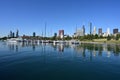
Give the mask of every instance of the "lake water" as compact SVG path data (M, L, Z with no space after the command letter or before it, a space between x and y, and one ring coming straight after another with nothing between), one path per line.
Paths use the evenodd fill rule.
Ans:
M40 44L25 44L21 43L17 44L11 44L4 42L0 42L0 80L120 80L120 45L116 45L98 44L89 44L71 45L64 45Z

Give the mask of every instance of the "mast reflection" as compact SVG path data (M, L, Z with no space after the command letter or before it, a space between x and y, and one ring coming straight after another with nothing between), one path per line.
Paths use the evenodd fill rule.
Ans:
M37 47L40 51L41 49L42 51L41 46L43 47L46 46L46 51L47 53L47 50L52 50L52 49L56 52L62 52L62 53L67 49L71 49L69 50L73 49L73 54L77 54L77 56L80 56L84 58L89 57L89 58L91 61L93 57L102 56L110 57L113 56L119 56L120 54L120 45L103 44L90 44L86 43L78 45L72 45L58 44L53 45L55 44L36 44L37 43L33 44L29 43L30 44L26 43L11 43L7 44L7 45L10 51L14 51L18 52L19 50L19 49L31 47L32 50L35 51L36 51L36 49ZM50 46L48 47L47 47L48 45Z

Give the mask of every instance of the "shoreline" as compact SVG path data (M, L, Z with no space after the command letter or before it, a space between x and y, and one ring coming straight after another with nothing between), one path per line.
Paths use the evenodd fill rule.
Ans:
M104 39L104 40L97 39L95 40L89 41L91 40L85 41L81 41L81 43L85 43L94 44L110 44L113 45L111 44L116 45L120 45L120 40L116 41L117 40L112 40L108 41Z

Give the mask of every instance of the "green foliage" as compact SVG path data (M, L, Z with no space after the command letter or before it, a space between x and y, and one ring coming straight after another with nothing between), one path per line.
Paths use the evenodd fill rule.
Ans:
M0 38L0 40L7 40L7 37L2 37L4 38Z
M58 39L57 36L53 36L52 38L51 36L51 40L57 40Z
M111 40L111 36L108 35L107 39L108 41Z
M89 35L81 36L80 35L79 40L83 41L84 40L89 40L98 39L99 38L97 34L96 35L92 35L88 34Z
M101 35L97 38L102 39L103 39L103 36Z
M115 38L115 40L119 40L120 35L118 33Z
M98 34L95 34L94 39L98 39Z
M68 36L63 39L65 40L71 40L73 38L69 36Z
M80 39L78 40L82 40L80 41L84 40L84 36L82 36L78 38Z

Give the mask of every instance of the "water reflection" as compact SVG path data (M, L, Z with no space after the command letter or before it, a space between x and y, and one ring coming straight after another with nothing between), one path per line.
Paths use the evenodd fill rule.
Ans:
M65 45L61 44L59 46L59 52L64 52L64 46Z
M35 51L36 45L34 43L32 46L33 51Z
M18 52L18 48L19 49L17 44L15 44L11 43L13 44L8 44L8 46L10 51L14 51Z
M99 56L103 56L103 55L107 57L111 57L111 55L118 56L120 55L120 45L117 45L113 44L115 45L111 44L113 45L109 44L83 44L79 45L80 46L73 48L76 50L74 51L78 51L76 52L82 54L82 58L83 56L85 59L86 55L90 54L89 55L90 60L92 60L93 55L94 57Z
M111 55L118 56L120 55L120 45L103 44L87 44L73 45L69 45L59 44L55 45L51 44L33 44L19 43L20 44L16 43L18 44L7 44L10 51L14 51L18 52L20 48L31 47L32 50L35 51L36 51L36 48L39 48L37 49L41 48L40 46L44 47L50 45L48 46L51 46L46 48L51 48L55 51L64 53L64 50L65 52L67 48L69 49L73 49L76 54L80 55L85 58L85 56L86 58L88 54L91 61L92 59L92 57L101 56L106 55L106 57L111 57ZM43 50L47 50L49 49L45 49Z

